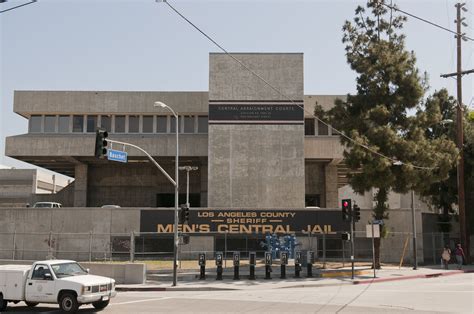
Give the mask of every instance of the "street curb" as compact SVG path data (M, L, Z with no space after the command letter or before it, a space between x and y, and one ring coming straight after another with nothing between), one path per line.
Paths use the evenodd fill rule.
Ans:
M403 280L415 279L424 278L434 278L442 276L446 276L457 275L467 273L474 273L474 270L454 270L456 271L449 272L435 273L425 274L406 276L390 278L376 278L365 280L359 280L353 281L354 286L355 285L360 284L366 284L382 282L396 281Z

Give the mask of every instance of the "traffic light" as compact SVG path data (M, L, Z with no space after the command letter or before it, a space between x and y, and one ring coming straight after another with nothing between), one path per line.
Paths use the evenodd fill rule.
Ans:
M350 241L351 237L350 239L350 233L344 232L341 234L341 239L345 241Z
M351 203L351 199L343 199L342 202L342 217L343 221L350 221L351 219L351 209L352 211Z
M179 223L182 224L188 224L189 222L189 206L188 208L187 204L182 204L180 209L179 218Z
M357 222L360 220L360 208L359 206L355 204L353 208L354 221Z
M106 138L108 137L108 133L106 130L98 128L96 131L95 153L95 157L100 158L104 158L107 154L107 143Z

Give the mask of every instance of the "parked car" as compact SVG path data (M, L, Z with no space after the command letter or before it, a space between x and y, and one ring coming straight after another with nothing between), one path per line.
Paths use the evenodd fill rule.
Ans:
M81 266L77 262L70 260L48 260L35 262L32 266L24 265L6 265L0 266L0 312L5 311L9 302L15 302L24 301L28 307L33 307L40 303L48 303L59 304L60 309L67 313L75 313L82 304L91 304L97 309L103 309L108 305L111 297L115 297L116 293L115 288L115 280L107 277L91 275Z
M120 208L120 206L118 205L102 205L101 208L110 208L108 209L113 208Z
M61 208L62 206L62 204L61 203L53 202L36 202L33 206L33 208Z

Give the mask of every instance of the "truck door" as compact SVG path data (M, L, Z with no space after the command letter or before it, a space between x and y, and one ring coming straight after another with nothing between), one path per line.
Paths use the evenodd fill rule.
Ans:
M30 277L28 277L26 284L26 288L25 297L27 301L42 302L56 302L55 289L55 283L52 272L49 267L45 264L36 264Z

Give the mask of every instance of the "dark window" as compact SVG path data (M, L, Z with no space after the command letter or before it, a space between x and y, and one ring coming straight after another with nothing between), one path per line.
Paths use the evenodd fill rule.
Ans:
M47 115L45 116L44 125L44 132L47 133L52 133L56 131L56 116L54 115Z
M166 133L167 131L167 116L157 116L157 121L156 132L159 133Z
M37 133L41 132L42 115L33 115L30 117L29 124L29 132L33 133Z
M152 133L153 131L153 116L143 116L142 127L143 131L141 132L146 133Z
M77 132L82 133L84 130L84 116L80 115L74 115L73 118L73 132Z
M198 133L208 133L208 116L199 116L198 119Z
M92 133L96 131L98 118L97 117L96 115L88 115L87 118L87 131L88 133Z
M124 133L125 131L125 116L119 115L117 116L115 116L115 128L114 132L117 133Z
M170 133L176 133L175 124L176 126L176 118L173 116L171 116L170 119ZM181 133L182 133L181 126L181 116L178 116L178 132Z
M130 116L129 117L129 133L138 133L139 131L139 116L137 115L132 115Z
M41 264L35 266L32 277L33 280L44 280L45 278L45 274L51 274L51 273L47 265L41 265Z
M58 128L58 132L62 133L66 133L70 132L70 116L66 115L60 115L59 118Z
M312 195L305 195L305 206L308 207L320 207L320 195L318 194L314 194Z
M329 134L328 131L328 126L325 124L319 121L318 122L318 135L321 136L327 135Z
M309 119L305 119L304 121L305 131L305 135L315 135L315 119L311 118Z
M184 119L184 133L194 133L194 124L195 126L194 116L185 116Z
M111 132L111 118L110 116L106 116L102 115L101 118L101 128L107 130L109 132Z

